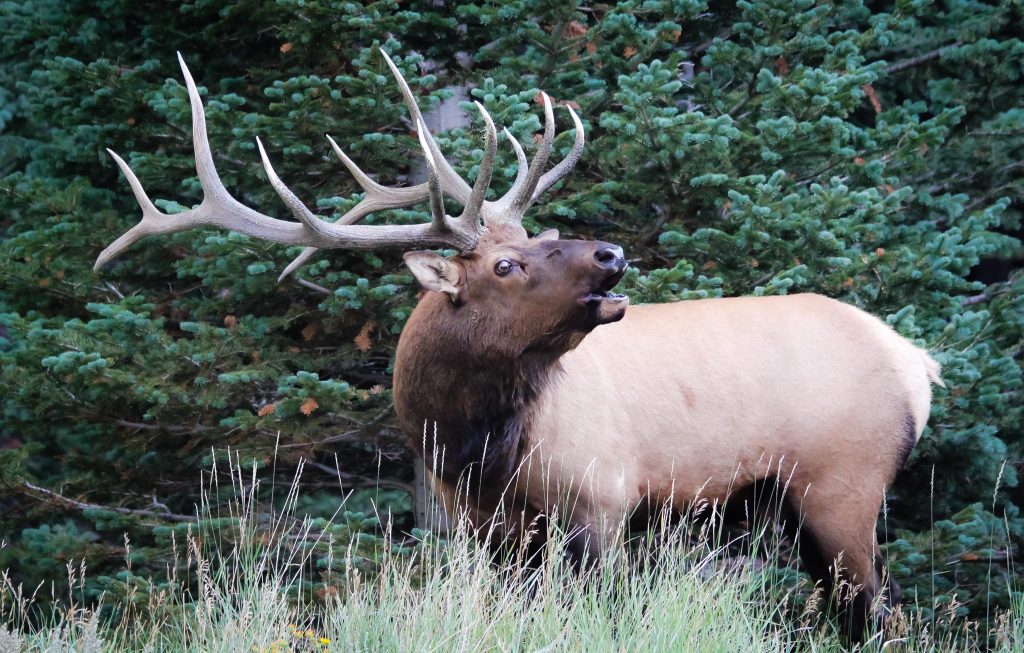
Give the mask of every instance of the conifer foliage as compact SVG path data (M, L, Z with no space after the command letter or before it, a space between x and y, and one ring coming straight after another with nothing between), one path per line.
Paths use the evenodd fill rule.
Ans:
M192 521L200 473L228 457L263 481L286 487L303 459L308 513L329 518L352 490L336 541L339 560L379 525L363 513L392 511L397 529L411 528L412 463L391 426L390 363L418 290L396 251L323 253L282 284L276 278L298 251L211 229L143 241L97 275L90 269L98 252L139 218L133 197L104 148L124 156L163 211L183 210L201 198L192 158L189 106L174 53L181 50L203 92L211 141L224 184L241 200L269 214L287 215L260 167L254 137L263 139L283 180L321 216L334 220L359 200L358 187L330 151L325 132L385 185L415 183L420 151L399 94L376 48L388 50L427 110L462 85L525 144L540 129L539 90L579 110L589 137L583 161L528 217L525 226L621 243L634 263L622 285L636 303L709 297L819 292L865 308L935 353L947 387L937 391L930 426L891 494L883 527L893 574L924 598L958 596L981 606L1008 601L1011 579L992 572L1024 539L1018 472L1024 460L1022 364L1024 276L1013 270L1024 198L1024 50L1020 3L972 0L879 2L628 0L616 3L285 0L194 0L172 4L105 0L0 1L0 397L0 565L28 586L65 579L68 561L86 561L89 592L141 597L165 576L172 537ZM439 143L464 177L473 179L480 156L479 123L439 133ZM492 192L502 193L516 173L513 150L503 141ZM426 206L372 215L368 223L427 221ZM984 259L1006 263L996 276L977 273ZM556 157L572 143L569 131L555 141Z

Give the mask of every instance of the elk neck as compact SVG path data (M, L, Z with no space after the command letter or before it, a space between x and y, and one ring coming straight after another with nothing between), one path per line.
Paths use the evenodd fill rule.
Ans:
M479 478L486 477L488 487L498 486L514 472L524 446L537 399L560 370L561 349L519 349L509 344L509 338L470 306L454 307L443 293L430 292L423 297L403 330L397 350L394 374L394 398L400 424L410 446L423 457L429 467L437 463L433 473L449 484L466 483L470 492L479 491Z

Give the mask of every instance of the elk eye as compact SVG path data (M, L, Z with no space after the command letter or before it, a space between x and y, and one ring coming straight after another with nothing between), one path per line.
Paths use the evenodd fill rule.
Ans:
M505 276L513 269L514 265L511 261L506 259L503 259L498 261L495 265L494 269L495 273L499 276Z

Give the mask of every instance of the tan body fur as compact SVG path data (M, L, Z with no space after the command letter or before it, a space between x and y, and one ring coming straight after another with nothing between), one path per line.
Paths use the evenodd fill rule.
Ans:
M597 328L560 359L561 368L533 410L514 493L529 506L528 515L570 508L569 522L592 533L603 547L635 509L647 499L681 508L699 498L720 501L757 480L777 477L828 565L841 553L844 579L866 588L868 601L879 588L875 526L885 492L923 430L931 406L931 382L938 382L938 364L875 317L835 300L808 294L783 297L716 299L630 307L621 321ZM450 502L455 488L441 486ZM473 516L476 522L490 516L486 510Z
M647 495L682 506L698 497L723 500L730 491L776 474L811 504L824 503L826 511L865 515L842 539L867 545L884 493L926 423L931 399L929 375L936 369L928 356L875 318L842 303L812 294L787 297L722 299L630 307L622 321L596 329L576 349L562 357L563 371L537 410L529 438L531 487L544 483L542 468L553 464L561 483L583 484L576 519L589 521L603 519L614 525ZM908 415L913 419L913 442L907 442Z

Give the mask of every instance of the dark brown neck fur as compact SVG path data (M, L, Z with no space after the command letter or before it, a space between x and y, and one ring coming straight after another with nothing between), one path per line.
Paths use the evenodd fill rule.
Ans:
M455 307L442 293L427 293L405 327L399 343L394 373L394 398L401 426L412 448L422 456L430 467L436 461L435 474L450 484L466 483L468 492L479 493L481 477L487 479L486 487L501 488L517 466L535 402L557 369L561 350L537 351L516 351L500 339L495 340L496 331L484 315L473 315L471 306Z

